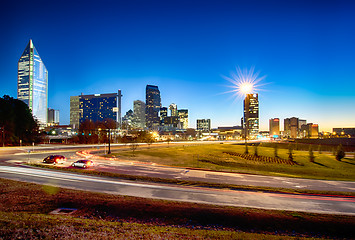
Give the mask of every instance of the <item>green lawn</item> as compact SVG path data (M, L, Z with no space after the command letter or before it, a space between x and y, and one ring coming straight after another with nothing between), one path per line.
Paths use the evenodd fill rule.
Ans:
M355 161L353 157L345 157L342 161L338 161L328 152L319 153L314 150L315 162L309 162L309 151L293 151L293 156L296 164L292 165L276 163L272 163L250 160L228 154L225 152L234 153L244 153L245 149L245 145L221 144L208 144L210 145L173 146L162 148L138 149L133 153L129 150L117 152L115 155L133 159L167 165L185 167L202 168L221 171L228 171L237 172L280 176L297 177L317 179L340 180L346 180L355 181ZM274 157L274 148L259 146L257 149L260 156ZM283 159L288 159L288 149L278 149L278 156ZM252 156L255 150L254 146L249 146L249 152Z
M343 216L257 209L218 206L202 204L175 202L87 192L13 181L0 178L0 239L302 239L316 237L327 239L332 238L346 239L352 236L355 223L353 216ZM71 215L51 215L50 212L58 208L77 208L76 212Z

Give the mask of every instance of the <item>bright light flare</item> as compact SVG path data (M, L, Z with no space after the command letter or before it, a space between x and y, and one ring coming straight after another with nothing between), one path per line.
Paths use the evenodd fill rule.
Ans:
M240 91L241 92L245 94L252 93L253 91L254 85L250 83L244 83L239 86L241 88L239 89Z
M226 93L230 93L230 92L234 93L233 96L241 97L245 97L245 95L250 94L256 93L256 92L261 90L260 86L264 85L258 83L263 80L266 76L259 77L259 72L254 73L254 67L253 67L248 70L249 69L245 69L241 70L239 67L236 69L236 73L231 73L231 77L227 77L223 76L225 79L232 83L232 85L227 87L229 87L233 89L231 91L227 91Z

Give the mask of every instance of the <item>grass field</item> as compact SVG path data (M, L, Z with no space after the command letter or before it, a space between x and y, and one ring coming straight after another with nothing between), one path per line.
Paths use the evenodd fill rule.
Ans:
M310 163L309 158L309 152L305 151L293 150L294 165L279 163L275 160L274 155L275 149L271 147L267 147L259 146L257 149L258 155L268 157L272 160L268 162L250 159L232 155L235 153L243 154L245 150L245 145L221 144L209 144L211 145L173 146L162 148L138 149L133 152L129 150L120 151L113 154L117 157L123 157L161 164L184 167L202 168L220 171L226 171L257 174L305 178L335 180L346 180L355 181L355 161L353 157L346 157L341 161L337 161L331 153L314 151L315 161ZM277 150L279 158L286 160L288 159L288 149L280 149ZM255 147L249 145L250 158L254 155Z
M304 239L309 236L313 239L324 238L341 239L352 238L355 227L355 218L350 216L340 216L303 213L217 206L156 200L70 190L53 187L0 179L0 239L139 239ZM52 215L48 213L59 207L66 208L77 208L76 212L71 215Z

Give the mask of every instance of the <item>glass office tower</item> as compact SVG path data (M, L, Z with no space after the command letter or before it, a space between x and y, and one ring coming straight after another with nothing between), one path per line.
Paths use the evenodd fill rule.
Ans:
M244 100L244 126L245 134L247 138L252 139L256 138L259 132L259 107L258 94L246 94L246 96Z
M161 101L160 92L157 86L151 85L147 85L146 88L146 125L148 129L158 129L160 122L159 112L161 107Z
M31 40L29 42L18 62L18 91L17 95L18 99L24 101L29 107L32 111L33 116L38 120L40 125L47 125L47 116L48 94L48 72Z
M71 96L70 99L70 125L75 129L79 129L80 124L86 120L90 120L94 122L100 121L104 121L107 119L111 119L115 121L119 124L121 123L121 96L122 98L121 90L118 90L118 93L98 94L87 95ZM117 126L120 127L120 125Z
M80 124L87 119L95 122L99 121L103 121L107 119L112 119L117 122L118 121L117 117L118 107L117 108L118 94L116 93L112 93L108 94L103 94L85 95L81 95L80 98L79 108L81 109L82 113L80 117Z

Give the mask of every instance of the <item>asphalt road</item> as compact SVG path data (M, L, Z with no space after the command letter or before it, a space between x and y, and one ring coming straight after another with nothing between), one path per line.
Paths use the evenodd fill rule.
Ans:
M189 169L185 168L164 166L137 161L117 159L118 160L103 160L94 158L95 163L97 164L96 169L102 171L112 172L122 174L145 176L172 179L207 182L214 183L241 185L280 188L312 190L326 191L355 192L355 182L349 181L339 181L319 180L295 178L246 174L222 172L208 171L196 169ZM5 158L0 156L0 162L7 165L20 164L28 162L36 163L40 163L44 157L50 154L39 151L32 153L27 153L24 151L18 152L18 149L16 155L7 155ZM69 159L67 164L62 166L67 167L72 162L80 158L75 153L78 149L74 150L70 148L68 149L50 149L51 153L55 154L61 154L65 156ZM97 149L90 147L91 151Z
M47 170L37 169L20 165L28 161L35 162L40 162L43 158L51 153L65 155L68 159L69 164L77 159L76 150L56 148L46 149L50 152L38 151L44 148L33 149L35 153L28 153L25 148L0 149L0 177L16 180L56 186L60 187L107 193L140 197L200 203L257 208L325 213L355 215L355 197L322 196L299 194L263 193L259 192L226 190L220 189L211 189L198 187L176 186L171 185L120 180ZM95 160L98 164L97 170L117 171L122 173L175 178L193 180L229 183L240 185L271 186L293 188L304 188L318 190L355 191L355 182L313 180L262 176L256 175L224 173L149 165L137 162L101 160Z
M70 173L24 167L0 166L0 177L21 181L43 184L59 187L81 190L139 197L178 201L244 207L270 209L332 214L351 215L355 215L355 198L349 197L320 196L312 195L265 193L246 191L237 191L184 186L176 186L160 184L126 181L100 177L81 175Z

